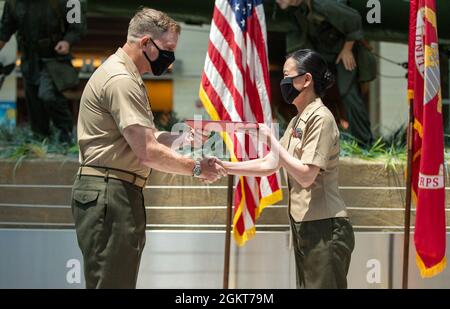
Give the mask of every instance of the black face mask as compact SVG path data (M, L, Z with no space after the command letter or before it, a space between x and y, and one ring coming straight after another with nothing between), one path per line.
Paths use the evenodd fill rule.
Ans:
M286 103L291 104L292 104L296 97L300 94L303 89L300 91L296 89L293 85L293 80L298 77L307 74L305 73L290 77L285 77L280 83L281 92L284 99Z
M150 59L145 51L143 51L143 53L150 65L153 73L156 77L162 75L175 60L175 57L174 52L160 49L150 37L150 40L157 49L159 51L158 56L156 60L152 61Z

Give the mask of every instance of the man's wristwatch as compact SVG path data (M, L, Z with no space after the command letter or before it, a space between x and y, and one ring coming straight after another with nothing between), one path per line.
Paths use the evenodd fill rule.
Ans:
M198 159L196 162L195 160L195 165L193 169L193 176L196 177L200 177L201 173L202 175L201 163Z

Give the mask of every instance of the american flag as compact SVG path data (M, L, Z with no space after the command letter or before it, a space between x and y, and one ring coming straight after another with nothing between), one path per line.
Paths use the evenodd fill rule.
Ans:
M210 33L208 49L199 94L205 108L213 120L244 121L263 123L269 125L273 122L270 101L270 87L268 63L267 38L264 11L262 0L216 0ZM242 245L256 234L255 223L264 208L281 200L282 194L279 175L277 173L267 177L240 177L236 179L234 201L233 235L238 245ZM250 134L236 133L231 136L225 133L222 135L230 152L232 161L252 159L249 155L259 149Z

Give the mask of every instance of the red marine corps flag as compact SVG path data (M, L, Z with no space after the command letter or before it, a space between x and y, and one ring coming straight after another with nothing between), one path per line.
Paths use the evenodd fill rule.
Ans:
M409 99L413 99L414 119L414 134L412 164L412 185L413 197L416 204L416 215L414 239L417 253L416 260L422 277L431 277L442 271L446 265L446 227L445 204L444 161L444 142L439 57L435 0L410 0L410 27L408 89Z
M245 121L263 123L271 126L272 118L270 99L270 86L268 62L266 27L262 0L216 0L211 26L209 43L199 95L202 102L210 117L214 120L219 120L241 122ZM281 200L282 195L278 173L267 177L238 177L234 197L234 216L233 220L234 238L240 246L255 235L255 223L264 208ZM230 152L232 160L247 160L253 157L250 153L255 153L255 143L248 134L238 133L230 134L230 136L226 132L223 136Z

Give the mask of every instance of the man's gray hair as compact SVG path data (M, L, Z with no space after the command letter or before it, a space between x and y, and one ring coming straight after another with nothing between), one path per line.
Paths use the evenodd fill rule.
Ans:
M158 38L167 31L173 31L180 34L181 29L179 25L176 21L171 18L166 14L160 11L149 8L144 7L139 9L131 20L129 24L127 39L128 42L136 42L146 35L150 35L154 39Z

